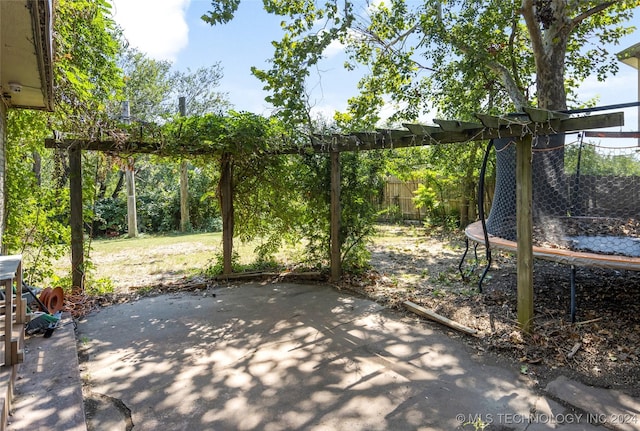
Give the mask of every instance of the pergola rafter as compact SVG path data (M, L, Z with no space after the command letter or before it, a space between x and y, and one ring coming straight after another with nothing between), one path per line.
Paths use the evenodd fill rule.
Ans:
M311 145L300 147L286 147L272 151L271 154L292 154L308 152L321 153L389 149L438 144L461 143L498 138L518 138L527 134L538 135L547 135L618 126L624 124L624 113L621 112L579 117L570 117L566 114L534 109L527 109L525 114L518 116L491 116L477 113L479 123L442 120L434 120L439 126L427 126L420 124L402 124L407 130L383 129L372 132L355 132L350 134L312 135ZM69 149L73 147L81 150L110 152L125 154L145 153L162 156L185 155L218 155L222 153L218 149L198 145L171 147L162 142L68 139L55 140L51 138L45 140L45 148Z
M340 245L338 239L340 227L340 163L339 156L340 152L391 149L439 144L462 143L500 138L512 138L516 144L516 189L518 246L517 251L518 295L518 320L524 331L531 331L533 316L532 180L531 158L533 137L620 126L624 125L624 112L618 112L587 116L573 117L566 113L527 108L523 114L504 116L477 115L478 123L446 120L435 120L437 126L427 126L419 124L405 124L405 130L392 130L388 129L353 134L313 135L309 147L285 147L266 153L271 155L304 153L308 152L331 154L331 279L337 281L341 275ZM47 139L44 147L68 150L71 156L79 158L81 150L103 151L128 154L141 153L164 155L224 155L223 151L203 145L194 145L179 147L158 143L131 141L122 142L72 139L57 140ZM82 208L77 203L77 196L82 190L81 184L76 181L71 183L72 209L72 237L76 242L82 240ZM223 224L223 246L233 233L232 229L225 229L225 224L233 223L224 216L233 213L233 202L225 198L222 202ZM76 268L82 268L82 245L72 244L72 263L74 267L74 284L76 284ZM231 252L227 249L224 253L226 268L230 269ZM81 179L81 171L70 173ZM78 170L79 163L75 162L73 169Z

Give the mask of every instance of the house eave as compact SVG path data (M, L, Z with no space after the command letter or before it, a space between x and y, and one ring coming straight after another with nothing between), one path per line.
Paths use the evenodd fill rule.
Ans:
M0 1L0 77L1 95L7 107L28 109L53 110L52 29L52 5L50 0L13 0L11 1Z
M617 56L618 60L636 69L640 69L640 43L638 43L618 53Z

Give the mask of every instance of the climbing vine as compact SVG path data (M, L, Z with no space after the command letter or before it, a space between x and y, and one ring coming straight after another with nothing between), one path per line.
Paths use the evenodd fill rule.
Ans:
M211 155L200 157L199 165L214 171L218 178L225 160L231 160L233 176L232 183L234 207L233 217L234 235L244 241L260 238L260 243L256 250L259 259L264 260L272 256L284 242L298 243L303 241L307 250L306 263L315 266L327 265L329 253L329 210L330 170L327 156L304 151L308 140L304 134L291 132L280 120L247 113L230 112L226 115L209 114L176 119L162 128L163 151L187 154L191 151L199 153L206 149ZM376 218L375 201L382 188L382 178L385 156L379 152L342 154L342 223L340 235L343 265L347 271L363 269L368 264L367 241L373 233L373 224ZM279 153L297 147L301 149L298 153L289 155ZM218 187L216 197L220 198Z

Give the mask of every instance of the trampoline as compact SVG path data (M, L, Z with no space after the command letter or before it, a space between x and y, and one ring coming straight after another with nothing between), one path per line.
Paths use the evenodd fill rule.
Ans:
M533 257L570 266L570 308L571 320L576 321L576 267L594 267L618 270L640 271L640 154L637 146L621 147L604 146L584 142L584 134L579 134L577 141L565 144L569 137L557 135L537 139L534 143L532 162L533 166ZM485 245L487 262L478 285L480 292L485 277L491 266L491 248L513 253L517 252L515 197L516 192L515 169L515 152L513 142L508 139L495 139L487 147L481 171L478 192L478 205L480 220L469 225L465 230L467 245L459 266L461 275L466 278L463 269L464 262L469 250L469 241L475 242L474 251L477 265L477 245ZM496 155L495 176L495 190L488 219L484 217L486 176L489 154L493 149Z

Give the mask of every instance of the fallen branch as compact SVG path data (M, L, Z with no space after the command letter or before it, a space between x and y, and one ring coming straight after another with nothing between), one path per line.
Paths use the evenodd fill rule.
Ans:
M264 272L259 271L255 272L247 272L239 273L223 274L213 277L213 280L220 281L235 280L250 279L263 278L267 278L274 277L279 275L278 273L270 272Z
M238 280L255 279L274 278L280 280L299 280L318 281L322 281L326 279L326 275L319 271L301 272L283 272L281 273L257 271L255 272L233 273L231 274L219 275L212 278L217 281Z
M407 309L419 315L435 321L458 331L471 335L477 335L477 330L467 327L459 323L438 314L432 311L414 303L410 301L404 301L403 304Z
M578 326L593 323L599 321L603 319L602 317L598 317L590 320L580 322L576 322L575 325Z
M576 342L578 343L575 343L571 350L567 355L568 360L569 359L573 358L582 345L582 343L580 342Z
M321 281L327 280L327 275L319 271L310 271L308 272L286 272L278 274L281 280L287 280L291 279L296 280Z

